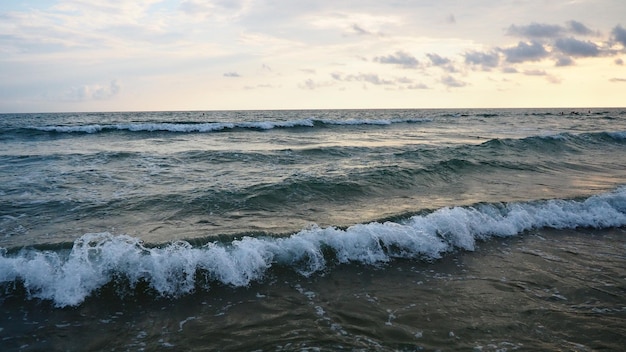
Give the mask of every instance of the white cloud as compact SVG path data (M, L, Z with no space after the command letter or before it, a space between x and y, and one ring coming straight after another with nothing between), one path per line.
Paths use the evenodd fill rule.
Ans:
M455 87L463 87L462 92L490 92L505 74L519 73L523 82L534 84L523 72L542 70L548 80L551 69L566 78L586 76L592 80L603 72L604 82L615 74L603 71L606 66L624 65L620 58L607 65L607 58L626 52L626 31L623 27L623 1L601 0L595 2L559 0L538 4L483 0L462 6L448 2L319 1L307 3L279 0L270 3L247 0L151 0L121 1L59 0L55 2L5 2L0 5L0 101L0 112L15 109L44 109L42 101L58 110L75 109L81 101L80 109L110 107L103 102L125 103L119 109L154 109L153 104L180 109L196 104L198 108L224 107L227 101L235 109L241 101L264 108L288 98L291 104L306 104L311 101L350 102L350 91L367 87L380 105L391 106L411 89L429 89L422 94L433 98L424 102L447 102ZM252 95L249 89L265 89L263 97ZM171 84L185 87L177 94L171 94ZM107 84L116 76L124 87L123 92L117 83ZM412 94L405 104L420 104ZM467 94L457 101L474 103ZM446 99L436 100L437 94L445 94ZM515 16L508 16L515 4ZM397 95L384 95L393 90ZM209 100L204 92L212 92ZM71 102L69 109L62 105Z
M60 99L67 101L74 101L76 102L81 101L104 100L110 99L117 95L120 92L121 88L117 81L113 80L108 85L94 84L84 85L72 87L61 94Z

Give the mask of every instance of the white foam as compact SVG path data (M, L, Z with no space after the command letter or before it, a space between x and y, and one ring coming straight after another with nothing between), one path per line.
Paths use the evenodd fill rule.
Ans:
M52 126L38 127L34 129L36 129L47 132L75 133L77 132L88 133L94 133L102 131L104 129L103 126L96 124L91 125L69 126Z
M134 123L124 124L102 125L94 124L90 125L68 126L54 126L34 127L35 129L48 132L73 133L94 133L109 130L115 130L137 132L166 132L189 133L196 132L203 133L219 131L238 128L246 129L267 130L278 128L307 127L313 127L316 122L331 125L389 125L395 123L411 123L433 121L430 119L421 118L401 119L359 119L337 120L318 120L310 118L308 119L303 119L284 121L263 121L241 122L236 123L230 122L188 123Z
M205 284L216 281L233 286L247 286L253 281L262 279L267 270L275 265L287 266L306 277L326 268L330 259L336 263L358 262L373 265L399 258L412 258L435 259L456 248L473 251L476 240L515 235L531 229L547 227L560 229L582 227L604 228L626 226L626 186L610 193L594 196L582 201L558 200L443 208L429 214L414 216L401 223L395 222L359 224L346 229L311 227L284 238L260 237L244 237L226 244L209 243L201 247L194 247L184 241L179 241L157 248L145 247L139 238L107 233L86 234L76 240L69 254L49 251L26 250L14 255L8 255L5 250L0 250L0 284L22 282L31 297L51 300L59 307L77 305L102 286L120 277L125 278L133 287L142 280L162 296L178 296L209 287L198 287L197 275L206 277Z

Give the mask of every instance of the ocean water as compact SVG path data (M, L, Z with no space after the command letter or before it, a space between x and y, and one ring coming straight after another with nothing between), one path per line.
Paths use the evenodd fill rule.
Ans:
M626 343L626 109L353 110L0 114L0 342L5 350L421 350L620 350Z

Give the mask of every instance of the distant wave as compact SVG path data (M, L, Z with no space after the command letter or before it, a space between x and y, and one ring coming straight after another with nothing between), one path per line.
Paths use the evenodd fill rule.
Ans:
M329 125L389 125L399 123L414 123L429 122L433 120L426 118L394 119L350 119L344 120L314 119L312 118L287 121L265 121L243 122L219 122L197 123L145 123L113 124L107 125L95 124L72 126L54 126L32 127L31 129L45 132L68 133L94 133L110 131L152 132L203 133L240 129L259 130L267 130L283 128L311 127Z
M312 227L286 237L245 237L227 242L212 242L196 247L185 241L178 241L159 247L146 246L139 238L107 233L86 234L76 240L70 252L48 250L24 249L14 254L0 249L0 286L10 287L23 286L30 298L50 300L59 307L80 305L85 299L109 283L129 285L131 289L143 282L157 294L167 297L175 297L208 288L210 281L240 287L262 279L268 270L274 266L287 267L304 276L309 276L326 269L332 264L353 262L374 265L400 258L434 260L455 249L474 250L476 241L497 237L513 236L537 228L564 229L582 227L602 228L626 226L626 186L612 192L593 196L583 200L554 200L500 204L484 204L468 207L446 207L425 215L416 215L403 221L360 224L345 229Z

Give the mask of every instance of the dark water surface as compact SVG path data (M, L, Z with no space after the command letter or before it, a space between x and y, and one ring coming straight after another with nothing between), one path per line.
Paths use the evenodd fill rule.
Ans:
M456 252L432 263L401 260L375 267L364 265L339 265L311 278L304 278L279 268L268 273L266 280L238 289L216 285L208 292L200 292L175 300L155 298L138 290L121 299L114 289L107 288L78 307L59 309L46 302L24 300L22 294L14 293L3 298L0 336L5 350L208 350L236 351L325 350L479 350L486 351L523 350L620 351L626 342L626 255L626 229L600 230L580 229L535 231L517 237L480 243L475 252Z
M0 114L0 350L313 350L572 350L576 351L621 350L625 344L626 109L489 109L485 110L350 110L29 114Z

